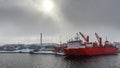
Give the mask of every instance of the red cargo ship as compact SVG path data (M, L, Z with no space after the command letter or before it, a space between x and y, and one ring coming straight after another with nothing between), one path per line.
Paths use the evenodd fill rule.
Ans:
M95 33L95 34L98 41L98 43L96 42L89 42L89 36L85 37L81 32L79 32L82 37L83 37L85 41L83 44L82 40L81 40L77 38L77 40L73 41L69 41L67 44L67 48L64 49L64 52L66 56L71 56L75 55L82 56L87 56L100 55L111 54L115 54L117 52L118 48L117 47L112 45L113 44L108 43L110 42L106 40L104 46L102 43L102 38L97 35L99 34Z

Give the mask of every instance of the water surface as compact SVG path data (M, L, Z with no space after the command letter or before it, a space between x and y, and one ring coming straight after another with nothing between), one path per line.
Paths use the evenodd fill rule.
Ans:
M84 57L73 57L57 56L53 55L37 54L29 54L13 53L0 53L0 68L120 68L120 54L114 55L108 55L100 56Z

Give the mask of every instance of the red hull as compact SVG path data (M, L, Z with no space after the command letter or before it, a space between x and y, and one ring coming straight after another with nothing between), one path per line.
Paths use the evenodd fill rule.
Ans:
M108 47L110 48L104 47L106 48L72 48L66 49L68 48L64 49L65 56L66 55L79 55L86 56L99 55L111 54L115 54L117 52L118 48L112 47Z

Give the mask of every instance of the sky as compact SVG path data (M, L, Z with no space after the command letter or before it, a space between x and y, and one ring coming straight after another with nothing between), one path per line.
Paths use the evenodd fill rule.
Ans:
M43 42L46 43L60 43L60 41L65 42L70 39L70 38L75 36L77 32L81 32L86 35L89 35L90 37L90 41L95 41L98 39L96 39L94 34L96 31L99 35L99 36L103 37L103 39L104 41L106 37L112 42L116 41L119 42L120 40L119 36L120 34L120 30L119 32L120 26L120 7L119 9L120 4L120 0L50 0L52 3L54 8L49 11L49 12L43 7L42 6L44 0L0 0L0 44L17 43L39 43L40 41L40 33L43 33Z

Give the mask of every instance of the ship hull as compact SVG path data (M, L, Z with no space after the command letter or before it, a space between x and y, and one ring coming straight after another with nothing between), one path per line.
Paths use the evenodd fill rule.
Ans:
M118 49L116 48L111 48L113 47L109 48L74 48L66 49L68 48L64 49L64 52L67 57L68 56L76 55L81 56L90 56L97 55L101 55L114 54L116 53Z

